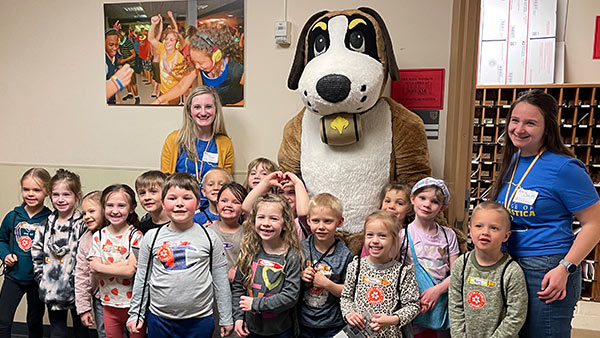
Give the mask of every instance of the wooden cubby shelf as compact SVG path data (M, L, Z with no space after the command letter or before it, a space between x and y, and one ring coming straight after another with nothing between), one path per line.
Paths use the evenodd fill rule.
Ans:
M488 198L492 184L496 179L501 160L501 150L504 143L506 119L511 105L521 92L536 88L541 89L553 96L559 104L558 121L563 141L586 166L596 189L600 192L600 84L569 84L554 85L480 86L476 87L473 127L473 138L471 167L469 209L470 213L476 204ZM582 299L600 302L600 245L598 244L582 263L583 282L582 287ZM580 228L579 221L574 220L573 229L576 234Z

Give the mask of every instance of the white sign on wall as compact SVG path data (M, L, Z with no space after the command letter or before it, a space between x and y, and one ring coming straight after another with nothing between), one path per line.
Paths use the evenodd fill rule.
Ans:
M545 84L554 82L554 70L556 35L557 0L482 0L477 83L481 85L518 84Z

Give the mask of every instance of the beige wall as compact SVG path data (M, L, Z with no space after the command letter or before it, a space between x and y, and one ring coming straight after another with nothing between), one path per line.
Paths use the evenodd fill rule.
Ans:
M0 210L3 214L19 203L18 180L24 170L33 165L44 166L53 171L62 165L81 174L85 192L116 182L133 183L136 176L144 170L158 168L161 147L165 136L181 124L181 107L109 107L105 104L103 81L103 3L125 1L79 0L54 1L1 1L0 20L6 32L0 36L2 70L0 74L0 180ZM227 128L235 146L235 175L238 180L244 177L247 163L255 157L265 156L275 160L285 122L303 107L298 94L285 87L298 34L308 16L322 9L340 9L367 6L374 8L383 16L392 37L399 68L446 68L448 75L452 1L424 0L385 1L377 0L332 0L325 3L319 0L290 0L287 4L287 19L292 22L292 47L280 48L273 42L274 22L283 19L283 0L246 0L246 106L242 108L225 108ZM600 15L600 6L596 0L570 1L567 32L566 79L570 82L598 82L598 61L591 61L593 16ZM441 112L440 140L429 142L430 152L434 175L442 176L443 168L446 111ZM22 304L14 320L25 321L24 308ZM449 84L446 78L446 94Z
M565 82L570 83L596 83L600 82L600 59L593 60L594 33L596 16L600 16L600 1L596 0L571 0L568 5L567 22L565 41Z
M0 35L2 71L0 75L0 145L0 210L3 214L19 203L18 180L24 170L33 165L46 167L52 172L61 165L81 174L85 192L116 182L133 183L136 176L144 170L158 168L162 143L169 132L179 127L182 113L179 107L109 107L105 104L103 81L103 3L126 1L78 0L42 1L1 1L0 20L8 33ZM274 22L283 19L283 0L246 0L246 50L245 63L246 77L245 108L225 108L226 125L235 147L235 177L243 179L248 161L261 155L275 160L285 122L301 110L302 104L298 94L288 89L286 85L298 35L304 23L312 14L324 9L341 9L367 6L376 9L383 17L391 34L399 68L448 68L452 1L417 0L393 1L369 0L335 0L326 2L314 0L294 0L287 3L287 20L292 22L292 46L286 49L274 44ZM440 140L429 142L434 175L442 176L446 113L442 112ZM14 320L25 321L24 307L22 303Z

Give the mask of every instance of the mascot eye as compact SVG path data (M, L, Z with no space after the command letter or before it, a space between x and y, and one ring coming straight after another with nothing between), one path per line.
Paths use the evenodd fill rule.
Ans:
M315 56L317 56L324 53L327 49L328 45L329 45L327 39L324 35L321 34L316 37L314 44L314 52Z
M349 40L349 44L352 50L363 53L365 52L365 42L363 34L359 31L355 31L350 34Z

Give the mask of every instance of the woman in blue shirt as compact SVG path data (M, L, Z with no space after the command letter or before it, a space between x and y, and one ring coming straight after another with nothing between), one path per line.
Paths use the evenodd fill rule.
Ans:
M521 95L512 105L508 114L505 133L507 137L500 169L492 190L492 197L504 205L512 216L511 228L512 232L507 245L508 251L519 263L525 274L529 295L528 316L520 337L570 337L571 324L574 308L581 294L581 269L579 264L600 240L600 206L598 194L583 163L575 158L570 150L563 144L557 121L558 107L554 98L541 90L531 90ZM572 219L574 215L583 226L578 236L574 236L572 230Z

